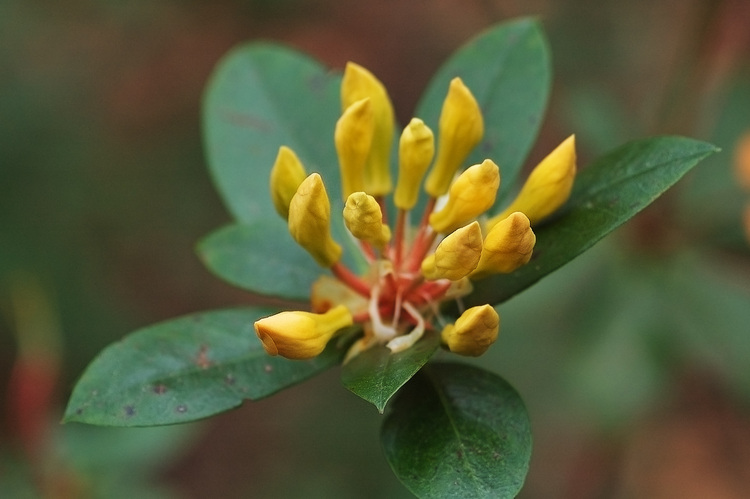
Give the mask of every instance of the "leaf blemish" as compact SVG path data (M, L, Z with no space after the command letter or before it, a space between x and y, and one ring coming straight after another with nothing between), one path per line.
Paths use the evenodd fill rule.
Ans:
M176 407L176 412L183 414L187 412L187 406L183 404L181 404Z
M270 364L266 364L264 367L264 371L267 373L268 373L272 372L273 368Z
M231 374L227 374L225 378L225 383L229 385L234 385L236 381L233 375Z
M273 127L271 123L256 116L247 114L235 113L227 110L223 110L222 115L222 119L228 123L236 126L264 132L269 132L273 130Z
M167 387L165 385L161 384L154 386L153 391L155 394L160 395L166 393L167 389Z
M210 367L211 363L208 357L208 347L205 345L201 345L199 351L195 360L196 364L202 369L206 369Z
M134 406L132 405L126 405L128 406L124 406L123 410L125 414L126 417L131 417L135 415L136 411Z

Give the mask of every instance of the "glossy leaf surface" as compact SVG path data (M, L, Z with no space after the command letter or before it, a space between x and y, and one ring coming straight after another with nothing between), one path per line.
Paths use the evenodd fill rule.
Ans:
M718 150L711 144L681 137L658 137L629 143L602 157L578 174L570 200L553 219L534 229L537 241L531 261L513 273L506 275L498 275L476 282L474 291L466 301L472 304L503 302L582 253L606 235L634 216L675 183L702 159Z
M396 395L382 429L381 438L387 459L398 477L410 491L420 498L512 498L518 493L527 474L532 446L530 422L523 402L515 390L499 376L472 366L460 364L429 364Z
M354 393L375 405L378 410L382 413L386 405L391 398L429 359L436 351L440 343L440 338L438 334L430 332L412 347L402 352L393 354L386 346L375 346L358 355L342 367L342 381L345 386Z
M252 328L255 320L272 312L264 309L247 308L198 313L149 326L133 333L105 349L89 366L75 387L64 416L65 420L108 426L145 426L181 423L203 418L238 406L246 399L260 399L306 379L338 363L344 351L332 343L322 355L310 361L294 361L267 355Z

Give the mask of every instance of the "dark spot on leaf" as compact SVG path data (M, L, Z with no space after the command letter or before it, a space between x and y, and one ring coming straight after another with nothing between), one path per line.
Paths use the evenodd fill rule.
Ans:
M266 373L270 373L273 369L273 367L269 364L267 364L264 366L264 370Z
M206 369L211 366L211 362L208 357L208 347L205 345L201 345L197 356L195 361L198 366L202 369Z
M456 455L458 459L462 459L463 457L463 452L461 450L457 450L456 453Z
M83 408L78 408L75 412L76 415L81 415L83 412Z
M187 411L187 406L183 404L181 404L177 406L175 410L179 413L186 413Z
M132 405L128 405L123 408L126 417L131 417L135 415L136 411L134 406Z
M236 381L233 375L231 374L227 374L225 378L225 383L229 385L234 385Z
M155 386L154 385L153 392L156 394L160 395L166 393L167 389L166 385L160 384Z
M273 127L271 123L258 117L247 114L236 113L226 110L222 110L221 115L222 115L222 119L231 124L236 126L259 131L272 131Z

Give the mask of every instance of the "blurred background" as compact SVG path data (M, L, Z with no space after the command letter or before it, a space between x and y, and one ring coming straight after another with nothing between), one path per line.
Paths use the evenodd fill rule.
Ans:
M724 151L706 161L648 210L576 261L500 307L503 324L499 341L478 363L506 377L524 396L533 422L535 446L524 498L741 498L750 490L750 32L750 3L745 0L436 0L351 2L331 0L130 0L0 0L0 497L410 498L389 470L379 446L377 410L341 387L335 370L275 396L199 424L168 428L115 430L59 424L64 404L77 377L100 349L138 327L194 311L248 303L254 298L211 277L191 251L198 238L230 220L208 177L201 144L200 97L211 68L230 47L245 40L269 39L295 46L337 69L350 59L370 68L388 87L401 123L407 122L423 88L444 59L471 36L494 23L522 15L535 15L549 34L555 77L549 112L529 166L571 133L576 133L581 165L627 140L658 134L683 134L717 143Z

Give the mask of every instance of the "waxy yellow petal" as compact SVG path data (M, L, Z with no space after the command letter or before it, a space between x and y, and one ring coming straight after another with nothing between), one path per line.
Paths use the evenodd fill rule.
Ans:
M426 179L425 190L431 197L439 197L447 192L455 174L470 152L480 141L484 132L484 123L479 105L469 89L464 84L460 78L456 77L451 82L440 116L437 155L435 162Z
M394 205L403 210L410 210L416 205L422 180L434 156L434 136L430 128L421 120L413 117L411 121L404 129L399 142L399 171L397 184L394 196Z
M384 85L368 70L350 61L346 66L341 85L341 91L342 111L347 109L356 102L366 98L370 100L373 112L374 128L371 147L367 159L364 172L364 191L374 196L382 196L388 194L392 189L392 184L390 170L390 156L393 139L395 121L393 107Z
M353 324L353 318L346 306L340 305L325 313L320 314L298 311L286 311L258 320L253 324L257 335L262 342L265 350L271 355L280 355L289 359L308 359L319 355L325 348L330 339L340 330Z
M536 240L536 236L531 229L529 220L522 212L515 212L491 228L484 241L481 257L476 269L472 274L471 278L479 278L496 273L510 273L526 263L530 260Z
M352 192L365 191L365 166L372 144L375 127L374 115L370 98L365 98L354 103L347 108L337 122L334 135L334 139L339 161L341 177L342 193L344 202Z
M343 249L332 239L330 227L330 202L322 180L319 174L313 173L304 180L300 185L289 206L289 213L288 224L291 235L303 248L309 252L320 265L327 268L339 261Z
M383 220L381 208L375 198L363 192L355 192L348 197L343 212L345 224L349 230L356 238L369 243L378 249L383 250L389 241L391 236L390 228L383 224Z
M271 171L270 180L270 190L272 201L276 210L283 218L288 219L289 205L300 184L303 182L306 177L305 169L293 150L285 146L281 146Z
M501 220L505 219L509 214L518 211L522 212L530 219L532 226L552 213L565 203L570 196L576 172L575 136L571 135L537 165L531 173L515 200L502 212L488 221L490 227Z
M441 241L433 254L428 256L422 263L421 270L424 277L429 280L446 279L457 281L469 275L476 267L480 259L483 244L481 231L479 223L475 221L467 226L457 229Z
M497 338L500 324L500 317L491 305L483 305L470 308L463 313L453 325L446 326L441 333L442 343L447 346L450 351L464 356L481 356Z
M435 232L442 233L448 233L465 224L486 211L494 204L498 188L500 184L500 175L498 166L492 161L488 159L482 163L472 166L464 171L451 186L447 202L441 210L430 214L429 223Z

